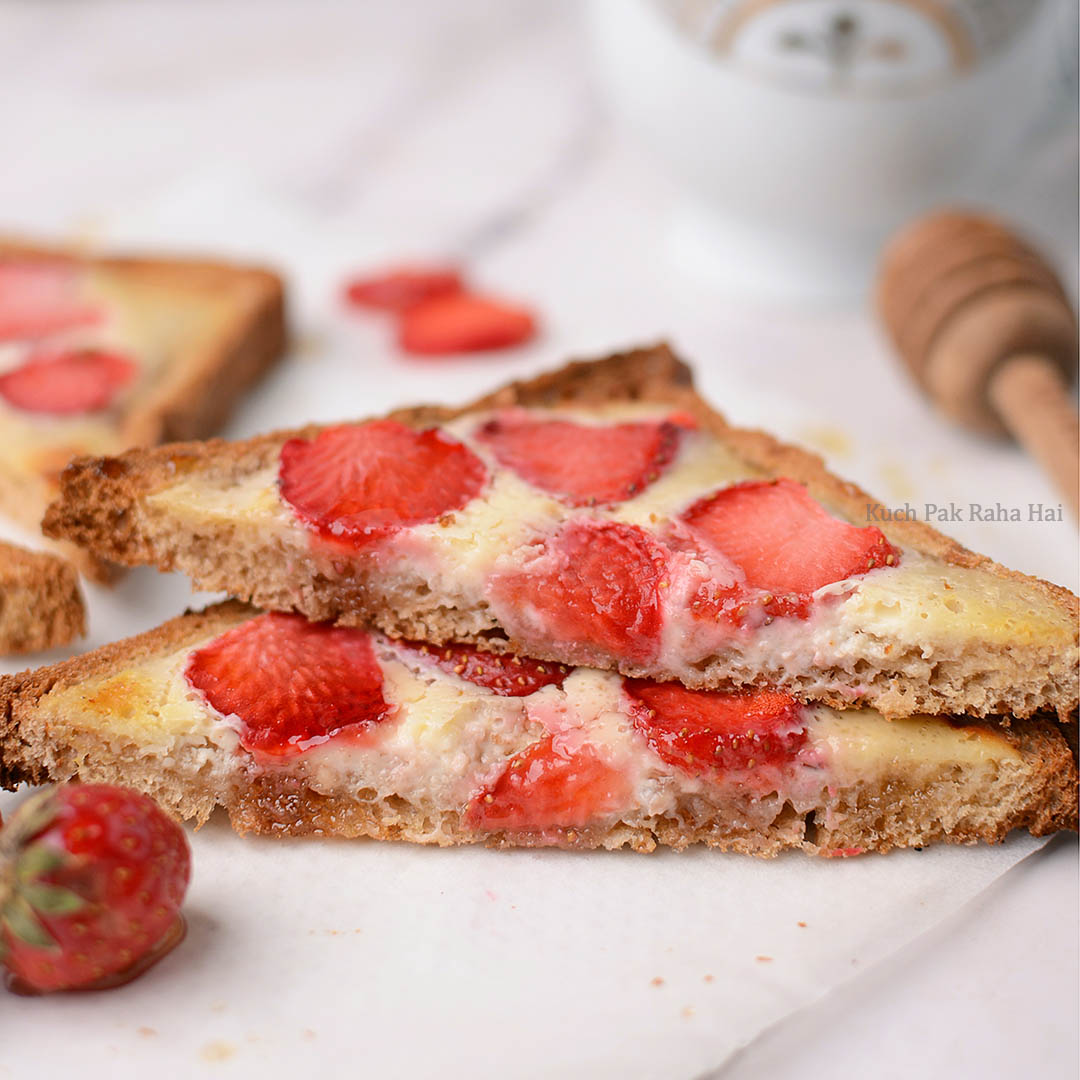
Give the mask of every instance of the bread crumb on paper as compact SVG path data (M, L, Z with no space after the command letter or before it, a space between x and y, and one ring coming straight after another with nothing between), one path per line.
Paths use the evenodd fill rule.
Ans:
M816 449L831 456L840 457L850 457L853 449L852 440L848 433L839 428L834 427L823 426L804 428L801 434L803 441L811 443Z
M202 1060L209 1062L223 1062L232 1058L236 1053L236 1045L222 1040L217 1040L206 1044L202 1048L199 1055Z

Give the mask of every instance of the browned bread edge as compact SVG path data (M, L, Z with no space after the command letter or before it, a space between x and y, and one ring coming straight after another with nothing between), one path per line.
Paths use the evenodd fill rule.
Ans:
M30 653L67 644L85 632L86 612L75 569L68 561L49 553L32 551L0 540L0 654Z
M241 396L283 356L288 342L283 280L269 269L214 260L166 256L91 255L71 249L0 237L0 257L42 259L95 265L139 277L148 276L181 286L195 285L207 289L219 286L237 289L238 301L235 314L216 347L169 381L163 392L154 392L125 418L124 429L132 446L147 446L170 440L203 438L222 428ZM37 531L48 498L0 474L0 504L23 525ZM60 549L89 579L107 585L116 579L119 567L85 550L64 543Z

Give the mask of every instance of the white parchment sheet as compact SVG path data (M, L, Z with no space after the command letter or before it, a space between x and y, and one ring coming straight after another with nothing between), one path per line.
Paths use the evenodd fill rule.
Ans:
M790 855L769 862L699 851L650 855L422 848L365 842L243 840L217 819L193 836L194 878L188 902L188 941L142 980L114 993L35 1000L0 997L0 1076L75 1075L132 1076L602 1077L689 1078L715 1067L761 1030L865 969L949 915L1040 845L1020 836L997 848L947 848L826 862ZM586 308L570 306L562 261L538 245L500 258L505 291L534 300L546 319L546 337L506 359L415 362L394 355L388 326L344 314L336 298L343 270L404 253L358 227L328 227L263 198L242 178L208 175L179 186L167 199L105 225L104 240L117 244L226 251L268 258L289 271L294 286L297 344L289 361L239 411L230 430L235 436L316 419L360 417L415 400L462 400L498 383L583 354L671 334L699 364L703 388L730 416L819 442L838 470L899 501L964 499L992 467L995 496L1005 502L1058 502L1012 451L980 448L936 422L891 368L859 316L751 323L688 292L664 292L630 271L620 291L597 287ZM90 589L91 647L151 627L191 603L186 581L138 569L113 590ZM986 525L965 519L950 529L972 546L1075 587L1071 527ZM852 410L848 398L828 413L798 392L802 368L847 354L878 380L889 408ZM727 357L761 351L761 379L753 381ZM613 265L620 262L619 235L611 231ZM8 813L18 797L4 795L0 811Z

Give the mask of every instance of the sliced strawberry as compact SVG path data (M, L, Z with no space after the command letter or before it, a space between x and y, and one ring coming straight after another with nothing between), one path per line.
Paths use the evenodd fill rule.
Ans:
M810 496L804 486L788 479L750 481L733 485L695 503L682 517L695 533L743 570L748 588L762 590L769 614L807 616L812 593L824 586L898 561L898 553L875 526L858 527L832 516Z
M500 696L519 697L527 696L548 685L561 686L571 669L565 665L512 655L483 652L471 645L460 643L451 643L437 646L418 642L402 641L398 643L429 657L442 668L480 686L488 688Z
M755 769L762 766L780 766L792 760L807 740L801 706L791 697L779 691L761 690L733 693L690 690L675 682L659 683L648 680L627 679L623 684L634 703L632 718L635 728L645 736L654 752L667 763L694 775Z
M634 496L658 478L677 453L681 429L667 421L586 425L567 420L536 418L524 412L509 411L481 425L476 438L491 447L497 460L529 483L563 499L572 506L619 502Z
M245 750L277 756L294 756L335 736L362 736L393 713L382 694L382 673L367 632L310 622L297 615L274 613L258 616L227 631L191 655L185 673L189 684L201 692L210 705L225 716L235 715L241 723L240 741Z
M721 621L733 626L756 626L765 621L765 617L791 613L788 609L780 610L777 599L757 590L748 590L737 584L733 585L723 582L706 581L698 586L690 601L690 609L693 617L713 621ZM769 603L766 609L763 599L768 599Z
M528 341L536 332L535 318L529 310L492 298L465 293L429 299L403 312L399 330L399 343L405 351L417 354L438 355L507 348Z
M80 294L80 276L74 266L61 262L0 261L0 341L37 337L99 322L103 316L101 310L83 299Z
M386 420L324 429L314 440L292 439L285 443L280 453L279 480L281 494L302 520L325 536L360 548L398 529L435 520L444 514L461 508L480 492L488 476L484 465L471 450L435 429L416 431L392 420Z
M430 267L404 266L391 269L376 275L355 278L346 285L346 296L349 302L360 307L395 312L402 312L424 301L461 292L463 285L459 272L451 267Z
M95 349L51 350L37 352L18 367L0 375L0 395L8 404L28 412L58 416L78 415L99 411L109 406L116 394L136 378L138 368L131 359L121 354Z
M621 811L630 800L631 790L627 777L604 759L596 748L586 742L571 748L566 736L548 736L515 756L495 781L471 800L466 813L466 823L470 828L489 830L542 830L550 828L580 828Z
M550 641L580 650L582 662L600 663L612 657L640 662L652 660L659 646L662 621L660 590L666 574L666 551L638 527L618 522L580 520L567 523L558 533L542 541L520 569L498 573L492 578L491 591L502 621L525 641Z

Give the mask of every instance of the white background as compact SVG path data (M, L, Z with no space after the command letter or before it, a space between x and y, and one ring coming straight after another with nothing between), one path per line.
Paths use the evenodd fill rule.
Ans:
M667 335L695 363L707 394L738 421L764 424L817 446L837 469L894 503L1059 502L1018 451L983 444L946 428L907 385L868 314L860 309L809 312L755 307L727 299L668 265L664 253L666 213L675 195L669 181L623 139L594 93L574 4L545 2L228 3L0 3L0 229L101 241L215 247L277 260L294 276L302 334L295 360L235 418L233 434L249 434L269 415L284 423L366 413L413 400L467 397L506 378L578 356ZM991 1076L1075 1077L1078 956L1076 843L1066 838L1023 862L965 908L892 957L759 1038L717 1074L734 1077ZM543 339L515 355L439 364L399 361L384 327L342 316L333 296L342 271L388 258L444 253L464 258L478 282L534 303L546 321ZM1050 132L1014 174L996 178L995 197L1053 253L1075 285L1075 134ZM946 531L1012 565L1078 587L1073 528L962 521ZM159 621L162 604L183 605L183 586L136 573L111 597L94 594L95 645L118 619L132 632ZM0 1071L12 1070L20 1037L41 1042L64 1021L38 1011L42 1030L7 1030L0 1001ZM481 1063L468 1075L515 1075L514 1061ZM160 1055L160 1075L184 1075L186 1062ZM118 1050L102 1066L121 1076L125 1056ZM324 1060L326 1042L312 1040L310 1061ZM241 1053L217 1064L223 1074L243 1061Z

